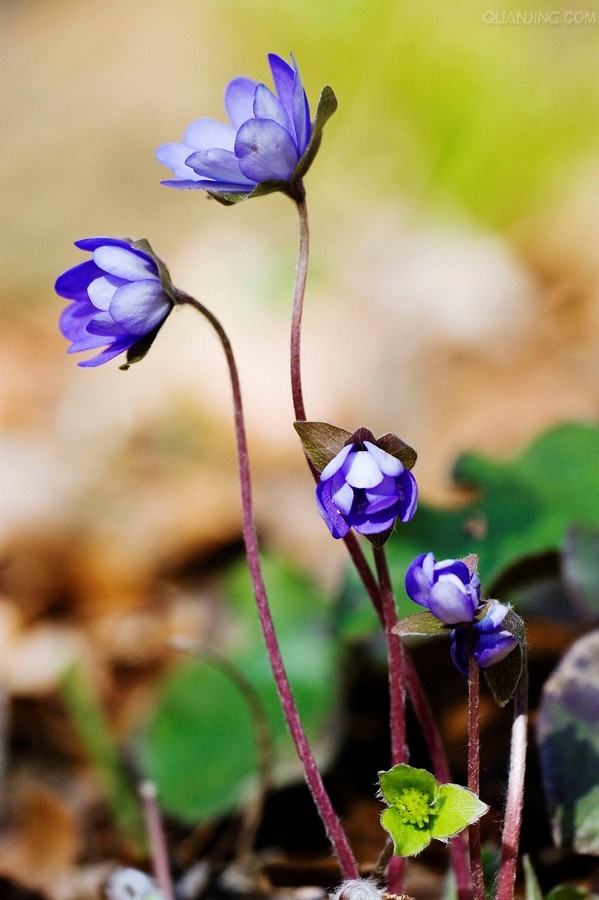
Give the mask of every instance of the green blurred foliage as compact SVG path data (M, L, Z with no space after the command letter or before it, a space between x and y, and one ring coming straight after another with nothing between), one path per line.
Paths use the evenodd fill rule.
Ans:
M475 552L479 557L479 569L484 591L510 566L526 557L560 549L572 525L599 526L599 512L596 501L599 491L599 428L589 425L571 424L555 428L542 435L518 457L500 462L470 454L464 455L455 466L454 476L459 485L473 490L474 498L457 509L444 510L421 503L412 521L397 528L387 547L391 571L397 594L400 617L422 610L405 595L403 587L405 572L411 561L420 554L432 551L437 559L458 558ZM377 627L376 619L363 600L363 590L353 574L340 606L341 627L347 636L356 636Z
M251 711L237 684L208 661L186 661L174 667L158 684L156 706L138 746L142 769L157 785L161 805L168 813L190 823L207 820L236 808L253 782L258 764L258 752ZM324 736L336 703L335 647L329 621L330 615L312 582L280 558L265 556L263 570L284 662L307 734L313 745ZM238 638L224 652L255 689L269 721L276 759L275 780L290 776L300 777L297 761L280 706L258 620L246 562L236 565L227 578L227 592ZM318 755L321 763L326 759L322 752Z
M484 22L485 12L524 11L521 3L494 4L464 0L448 5L415 0L368 2L289 2L263 3L248 16L235 4L245 29L284 54L281 34L296 53L313 104L320 86L316 72L333 87L341 103L332 141L328 134L325 142L331 157L325 165L338 190L366 189L380 200L403 192L438 211L465 213L498 228L547 203L596 155L599 148L599 82L596 77L597 30L599 23L507 25ZM535 5L536 12L568 11L572 5L544 1ZM595 7L583 3L577 9L598 13Z

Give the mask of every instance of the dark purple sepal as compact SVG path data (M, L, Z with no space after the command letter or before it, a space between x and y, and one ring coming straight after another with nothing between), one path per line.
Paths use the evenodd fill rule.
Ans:
M147 239L143 238L130 243L132 249L140 252L146 255L152 259L156 266L163 290L171 299L175 303L176 301L177 291L172 282L169 271L165 264L162 260L155 252Z
M142 360L148 353L152 345L166 318L161 323L149 333L143 336L130 347L127 351L126 358L126 362L119 366L120 370L126 371L134 364Z
M400 461L406 470L411 470L415 465L417 458L417 453L411 446L406 443L394 433L388 433L377 439L376 443L382 449Z
M312 133L309 142L292 175L291 181L301 181L312 164L320 146L324 126L337 109L338 103L335 95L331 87L325 86L322 91L319 99L315 116L312 128Z
M245 192L238 192L214 191L207 189L208 196L225 206L231 206L246 200L276 192L289 193L290 183L286 181L266 181L258 184L252 190Z
M375 549L381 549L389 539L393 533L394 527L392 526L385 531L378 533L367 534L362 532L363 536L368 540Z
M515 693L525 664L526 648L525 626L523 620L510 608L501 624L501 631L512 635L516 642L513 648L505 657L495 664L483 669L487 683L495 700L500 707L505 706Z
M294 427L301 441L305 454L320 473L328 464L343 448L350 440L351 436L349 432L325 422L318 422L298 421L294 423Z

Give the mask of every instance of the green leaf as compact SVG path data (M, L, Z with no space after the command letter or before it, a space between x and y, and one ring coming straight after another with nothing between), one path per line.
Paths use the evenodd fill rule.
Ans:
M596 780L599 769L599 651L599 629L586 635L575 642L544 686L538 715L537 734L542 773L554 840L558 847L573 848L577 853L599 855L599 785Z
M433 838L443 840L452 837L477 820L490 808L468 789L454 784L445 784L440 787L435 804L435 815L432 819L430 831Z
M421 502L415 518L402 525L400 536L393 536L386 546L394 583L402 584L408 566L417 555L433 550L437 559L463 557L475 552L478 556L484 593L507 568L523 557L560 548L566 531L574 525L599 527L599 505L596 501L599 491L599 427L572 423L556 428L541 436L519 456L502 463L474 455L463 456L454 468L457 484L477 491L477 497L456 510L439 509ZM416 605L399 596L400 614L406 615L416 610Z
M551 889L546 896L545 900L596 900L597 894L579 886L571 885L560 885Z
M341 450L351 436L350 432L325 422L315 422L299 421L294 423L294 427L301 441L305 453L320 473L326 466Z
M63 700L79 737L104 789L107 801L117 825L138 850L144 852L146 848L146 834L140 802L127 777L115 740L91 683L80 666L72 666L63 673L60 686Z
M522 863L525 879L525 900L543 900L543 895L535 872L529 857L527 854L522 857Z
M392 806L383 811L380 821L382 826L392 837L395 855L406 857L416 855L428 846L432 838L430 831L426 828L421 828L405 823L401 817L396 807Z
M257 760L254 734L250 714L238 688L221 672L201 662L177 664L159 685L155 712L146 726L138 747L143 769L156 784L165 811L191 824L223 814L238 806L253 784ZM327 758L331 742L320 744L318 739L330 734L330 723L336 699L335 649L330 632L328 612L314 584L280 558L265 556L263 563L265 579L285 666L301 713L303 723L320 763ZM228 612L235 622L229 645L220 648L241 669L258 694L267 715L279 765L278 778L296 776L299 766L284 720L263 641L246 564L243 560L227 575Z
M310 167L320 146L324 126L334 113L338 105L336 97L331 87L325 86L322 91L319 99L316 114L314 119L310 141L295 170L292 176L292 181L298 181L302 179Z
M398 624L394 627L393 632L401 636L415 635L426 636L435 636L448 635L452 627L442 622L427 610L407 617L400 620Z
M571 528L566 536L562 557L562 573L566 589L582 618L591 619L599 617L599 527L586 527L578 525Z
M387 771L380 771L378 774L381 793L388 804L393 804L400 800L405 791L413 789L422 794L427 800L429 804L433 803L439 790L438 782L431 773L424 769L415 768L405 764L399 764Z
M156 712L147 729L141 754L143 768L157 786L163 809L180 819L191 823L213 817L234 808L244 799L257 767L257 751L250 712L236 685L221 671L202 661L185 661L166 676L159 685Z

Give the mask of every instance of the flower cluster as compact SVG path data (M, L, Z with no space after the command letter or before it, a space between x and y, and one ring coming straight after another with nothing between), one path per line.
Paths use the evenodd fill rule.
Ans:
M289 182L309 143L312 132L309 107L298 68L292 55L292 66L276 55L270 54L268 58L276 91L276 95L264 84L245 77L234 78L225 89L224 103L230 125L207 118L199 118L186 129L182 143L168 143L159 147L156 154L159 161L171 169L176 178L161 183L177 189L199 189L234 194L248 194L260 183L278 181Z
M60 330L71 343L69 353L105 348L96 356L78 363L84 367L98 366L126 351L128 363L135 362L144 355L172 308L174 301L165 284L156 257L127 240L104 237L94 237L74 242L80 249L92 252L92 258L64 272L56 281L55 290L62 297L72 301L64 310L60 319Z
M406 523L414 515L417 503L417 484L411 472L407 470L399 459L377 446L373 439L347 443L323 469L316 490L318 508L333 537L337 539L345 537L352 527L364 536L379 535L391 530L396 519Z
M426 608L440 621L447 625L455 626L450 633L452 658L457 668L464 674L468 675L470 655L474 656L480 668L487 668L501 661L517 645L517 640L511 632L501 626L510 608L496 600L483 604L480 599L480 581L476 572L471 570L463 560L445 560L437 563L432 553L419 555L411 564L406 573L405 584L407 594L413 601Z

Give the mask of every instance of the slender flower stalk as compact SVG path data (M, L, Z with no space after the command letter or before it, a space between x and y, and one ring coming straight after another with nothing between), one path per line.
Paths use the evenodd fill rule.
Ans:
M478 796L479 790L480 756L479 688L479 667L475 657L471 654L469 666L469 704L468 727L468 789ZM469 840L471 876L475 900L485 900L485 892L482 868L480 826L478 821L468 827Z
M162 819L157 801L157 792L154 783L150 781L143 781L138 788L142 801L150 848L154 878L164 900L174 900L175 894L170 870L168 852Z
M405 654L402 640L393 630L398 623L396 602L391 582L385 549L374 547L374 554L382 602L383 619L388 651L388 669L391 735L391 766L407 762L406 730L405 723ZM393 855L389 862L388 871L388 888L390 893L401 894L405 864L405 859Z
M303 395L301 373L301 331L303 306L307 276L309 256L309 224L305 192L300 181L296 203L298 214L299 243L295 285L292 312L290 365L292 394L295 417L297 421L306 421L306 416Z
M504 820L499 875L497 887L497 900L512 900L514 889L524 794L524 784L526 761L528 714L528 669L525 649L523 652L523 666L514 701L514 715L512 729L510 753L510 767Z
M259 550L254 518L248 450L238 371L229 339L218 319L196 299L182 292L178 292L176 302L192 306L206 318L215 330L223 348L228 365L233 396L235 429L242 502L242 523L244 540L253 589L264 638L280 700L289 730L304 770L305 777L343 875L344 879L355 879L359 877L357 864L340 821L334 810L305 735L284 666L273 623L261 569Z

